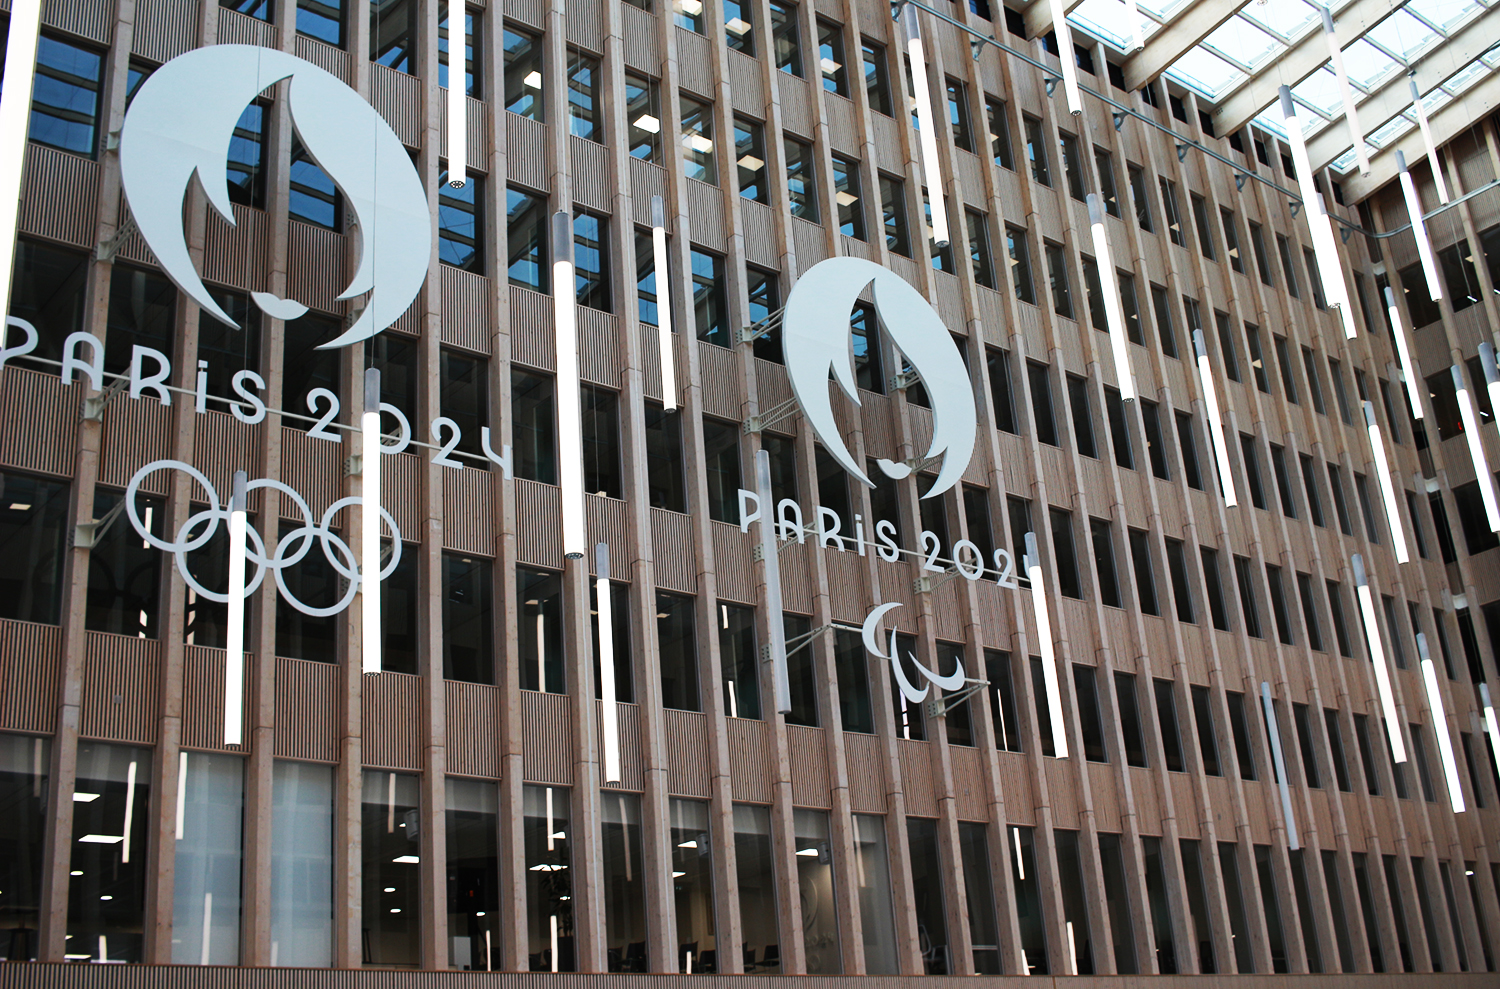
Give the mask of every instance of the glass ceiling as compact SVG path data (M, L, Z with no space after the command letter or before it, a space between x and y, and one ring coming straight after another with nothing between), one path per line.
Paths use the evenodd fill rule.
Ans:
M1252 0L1166 69L1168 77L1219 104L1289 48L1321 31L1321 5L1307 0ZM1408 0L1361 38L1343 49L1343 57L1357 106L1388 82L1401 85L1410 67L1500 0ZM1308 139L1343 119L1343 104L1333 69L1327 63L1292 89ZM1127 53L1131 50L1133 32L1123 0L1083 0L1068 17L1072 25ZM1423 99L1429 115L1500 67L1500 43L1459 70ZM1138 0L1142 35L1146 40L1192 6L1195 0ZM1388 122L1360 120L1363 126L1380 125L1365 141L1375 149L1385 147L1417 125L1411 109ZM1274 106L1253 121L1257 126L1284 136L1283 118ZM1335 169L1346 172L1357 160L1351 143L1347 151L1332 164ZM1330 0L1334 18L1353 0ZM1200 3L1229 4L1237 0L1196 0Z

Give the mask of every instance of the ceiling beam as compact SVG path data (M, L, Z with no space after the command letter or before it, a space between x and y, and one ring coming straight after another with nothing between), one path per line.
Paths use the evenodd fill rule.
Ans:
M1227 134L1240 130L1265 109L1277 101L1279 86L1296 86L1328 61L1328 49L1320 26L1315 23L1313 30L1295 44L1262 66L1244 83L1224 98L1212 112L1216 133ZM1335 32L1342 48L1346 48L1403 5L1406 0L1354 0L1335 15Z
M1500 39L1500 4L1487 10L1422 57L1415 65L1415 80L1421 93L1427 93L1468 65ZM1357 108L1360 124L1368 136L1412 106L1408 75L1402 71L1369 95ZM1332 122L1308 141L1309 156L1315 171L1323 168L1350 149L1352 142L1344 116L1341 112Z
M1434 140L1440 149L1472 126L1485 120L1500 104L1500 73L1495 73L1436 111L1429 119ZM1366 178L1355 171L1342 180L1346 202L1363 200L1398 176L1395 153L1398 149L1403 152L1410 166L1425 158L1425 146L1419 129L1413 126L1411 130L1396 141L1375 153L1372 159L1371 173Z
M1054 29L1049 0L1033 0L1024 12L1027 39L1039 38ZM1083 0L1062 0L1065 13L1070 13L1081 4Z
M1215 0L1209 3L1195 3L1170 20L1147 39L1144 48L1126 59L1123 66L1127 91L1134 91L1156 78L1174 62L1248 4L1249 0Z

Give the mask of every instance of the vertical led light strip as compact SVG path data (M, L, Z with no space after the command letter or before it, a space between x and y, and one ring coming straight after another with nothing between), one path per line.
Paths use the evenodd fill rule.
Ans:
M604 756L603 763L603 778L605 782L619 782L621 778L619 732L615 661L613 650L613 628L609 546L601 541L595 546L596 564L597 627L599 647L601 711Z
M1424 104L1415 79L1409 77L1409 85L1419 129L1424 141L1426 154L1433 176L1441 204L1448 204L1450 200L1445 180L1437 155L1437 149L1432 134Z
M455 47L454 20L463 21L462 6L456 19L450 8L457 5L457 0L450 2L449 27L449 47L447 124L448 134L448 184L454 188L463 188L467 182L467 105L466 52L458 56L459 65L455 67L455 48L464 49L465 25L460 23L457 34L459 41Z
M1295 167L1305 215L1313 243L1314 253L1323 287L1326 302L1337 309L1347 338L1355 337L1355 326L1346 282L1336 242L1323 198L1317 190L1304 136L1289 86L1282 85L1280 89L1280 102L1285 128Z
M1402 320L1392 288L1388 285L1384 289L1384 299L1391 324L1395 332L1397 348L1406 390L1413 417L1417 419L1424 419L1421 382L1415 370L1411 355L1408 329Z
M1399 180L1407 208L1408 216L1430 298L1435 301L1442 299L1442 287L1438 275L1431 243L1423 216L1421 202L1407 166L1403 152L1396 150L1396 157Z
M1398 563L1406 563L1410 560L1407 541L1396 498L1382 435L1372 402L1367 400L1362 403L1367 432L1376 469L1377 478Z
M3 90L0 94L0 287L0 320L9 312L18 216L33 90L42 0L13 0L10 11L8 37L6 45Z
M380 613L380 503L381 497L380 370L372 367L366 370L364 384L364 409L361 421L362 467L360 592L361 596L363 673L378 674L382 668L381 656L382 632Z
M586 551L586 534L582 447L581 396L576 325L576 291L572 253L572 217L568 211L557 211L552 217L552 292L554 305L559 466L563 548L565 557L582 559Z
M1213 448L1220 477L1224 500L1227 507L1235 507L1238 503L1221 416L1217 393L1209 363L1205 340L1201 329L1194 329L1193 341L1205 402Z
M1485 510L1490 531L1500 532L1500 506L1497 501L1494 478L1487 461L1475 408L1467 386L1462 364L1454 364L1450 369L1460 412L1463 429Z
M1400 724L1380 633L1377 616L1362 557L1354 553L1351 558L1357 594L1369 656L1375 670L1378 692L1394 762L1403 763L1408 760L1400 729Z
M1291 801L1278 721L1268 681L1261 681L1261 696L1264 714L1268 725L1275 771L1277 775L1279 792L1284 818L1288 832L1288 845L1291 850L1296 850L1300 847L1298 834Z
M1370 161L1358 120L1355 98L1349 80L1336 34L1331 10L1324 5L1321 10L1324 34L1330 54L1330 63L1335 73L1339 86L1346 118L1352 142L1362 175L1368 175L1370 171Z
M1097 259L1108 327L1121 397L1124 401L1133 402L1137 395L1125 332L1122 307L1119 295L1118 281L1108 240L1099 194L1091 193L1086 196L1092 236Z
M948 246L950 239L945 196L936 135L936 129L927 72L927 65L916 4L907 3L902 8L902 23L906 36L917 113L924 182L928 189L931 212L933 245L940 248Z
M778 547L775 534L774 511L775 500L772 491L769 452L763 449L756 454L756 489L760 507L758 525L759 545L765 570L766 598L769 635L768 647L777 709L779 713L786 714L792 711L780 580Z
M1484 376L1492 410L1500 411L1500 368L1497 364L1496 350L1490 342L1481 342L1478 347L1482 371Z
M1500 774L1500 722L1497 718L1487 683L1482 681L1479 685L1480 696L1483 712L1485 730L1489 736L1492 760L1495 764L1495 771Z
M674 348L672 332L672 299L670 289L669 264L665 226L665 206L661 196L651 196L651 207L654 277L656 293L661 380L664 410L671 411L678 408L676 389Z
M247 473L238 469L233 475L229 525L228 589L224 697L224 743L230 745L241 745L243 737L244 653L246 565L246 497Z
M1436 737L1453 811L1457 813L1465 813L1466 807L1459 779L1447 716L1434 665L1429 653L1425 634L1419 631L1415 634L1433 731Z
M1139 51L1143 49L1145 44L1137 0L1124 0L1127 19L1131 27L1132 35L1132 51Z
M1026 558L1024 562L1027 569L1034 615L1037 627L1038 647L1042 660L1046 697L1056 758L1067 758L1069 754L1067 735L1063 719L1054 645L1044 577L1040 561L1035 533L1029 531L1025 536Z
M1063 0L1049 0L1049 4L1069 113L1076 116L1082 113L1081 96L1078 83L1076 59Z

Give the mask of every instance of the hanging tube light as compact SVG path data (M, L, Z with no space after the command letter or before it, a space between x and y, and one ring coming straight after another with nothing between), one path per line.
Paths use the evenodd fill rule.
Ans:
M1405 532L1399 511L1381 430L1377 421L1373 403L1367 400L1363 404L1363 411L1380 490L1384 504L1388 524L1398 562L1406 563L1410 560Z
M675 360L672 332L672 299L670 289L669 264L665 226L665 208L662 196L653 195L651 202L653 257L657 312L659 352L664 410L671 411L678 408L676 388Z
M13 0L9 14L9 26L5 52L5 68L0 103L0 287L0 319L9 314L18 217L29 128L42 1L38 0Z
M572 216L566 211L556 211L552 219L552 288L555 328L555 355L562 536L564 557L582 560L586 551L586 532L583 469L580 374L576 326L576 294L572 247Z
M1500 721L1497 717L1489 690L1487 682L1479 682L1480 697L1483 710L1484 728L1489 737L1490 742L1489 746L1496 773L1500 773Z
M1429 296L1435 302L1442 298L1442 286L1437 274L1437 270L1431 243L1423 216L1421 202L1407 166L1404 153L1397 149L1396 156L1399 180L1407 208L1408 216L1428 290Z
M1500 506L1497 501L1494 478L1487 461L1477 416L1461 364L1454 364L1450 369L1460 412L1463 429L1482 498L1489 527L1492 532L1500 532Z
M1370 172L1370 161L1358 119L1354 93L1350 85L1341 50L1335 32L1332 11L1324 5L1321 10L1324 34L1330 54L1330 62L1338 83L1351 139L1358 161L1361 175L1368 176Z
M1433 138L1424 103L1414 77L1409 77L1409 85L1419 129L1424 141L1426 153L1440 201L1445 206L1450 200L1442 169L1437 156L1437 148Z
M927 74L927 63L921 33L918 7L908 2L902 9L902 23L906 37L917 113L924 182L929 191L933 246L940 248L950 245L950 236L932 103Z
M1138 7L1137 0L1124 0L1126 9L1126 15L1132 31L1132 51L1139 51L1143 49L1145 44Z
M1062 715L1062 707L1049 609L1046 596L1045 579L1041 565L1035 532L1027 532L1025 536L1026 558L1024 562L1027 569L1034 616L1037 628L1038 648L1041 655L1045 689L1055 757L1060 759L1069 757L1067 735Z
M1106 312L1106 318L1121 396L1124 401L1133 402L1137 397L1118 287L1118 281L1109 244L1099 195L1091 192L1087 198L1092 237L1100 273L1101 288Z
M1357 595L1369 656L1374 667L1378 692L1394 762L1403 763L1408 760L1401 733L1394 695L1381 638L1377 616L1362 557L1357 553L1351 557Z
M1261 681L1261 695L1264 716L1268 725L1273 758L1273 763L1277 778L1282 809L1288 832L1288 845L1291 850L1297 850L1300 846L1289 789L1288 780L1278 721L1268 681Z
M613 650L614 630L610 573L610 559L608 543L600 542L595 546L596 562L597 636L599 652L602 736L603 750L603 781L618 783L621 779L621 766L615 659Z
M1049 0L1050 10L1062 73L1067 104L1070 114L1076 116L1082 113L1081 95L1078 82L1076 62L1070 30L1067 23L1063 0Z
M466 29L464 8L459 6L457 15L449 13L449 47L447 120L448 184L455 189L464 187L467 183L468 152L467 135L467 74Z
M1289 86L1282 85L1280 89L1280 103L1307 221L1326 302L1337 310L1347 338L1354 338L1355 330L1347 285L1331 224L1322 195L1317 191L1314 173Z
M1413 418L1420 420L1424 418L1420 380L1415 371L1411 355L1409 332L1401 317L1392 288L1388 284L1384 289L1384 299L1390 321L1395 333L1398 354L1405 386Z
M1436 737L1452 808L1455 813L1463 813L1466 808L1459 777L1444 703L1434 665L1429 653L1425 634L1419 631L1415 635L1433 730Z
M1211 439L1226 507L1236 507L1237 497L1231 468L1229 453L1222 423L1217 393L1209 363L1205 340L1201 329L1193 329L1193 341L1206 409Z
M1492 344L1487 341L1479 344L1479 353L1481 365L1492 410L1500 411L1500 368L1497 364L1496 350Z
M380 414L381 374L378 368L366 369L364 384L364 409L361 421L362 467L360 592L362 604L362 667L365 674L381 673L382 624L380 614L380 537L381 463Z
M760 508L758 526L759 544L765 571L765 597L768 618L770 663L772 667L773 685L778 713L787 714L792 711L779 565L779 548L776 536L775 516L769 452L763 449L756 454L756 489Z
M238 469L233 476L229 523L228 598L227 604L226 659L224 691L224 742L228 745L240 745L243 739L244 647L246 582L246 497L247 473Z

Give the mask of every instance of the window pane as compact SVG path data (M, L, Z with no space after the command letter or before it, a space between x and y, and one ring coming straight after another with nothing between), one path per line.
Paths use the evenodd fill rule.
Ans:
M546 246L546 200L509 187L507 194L508 260L508 276L510 284L540 292L548 291L548 265L544 257Z
M500 909L502 893L498 842L499 822L497 786L494 782L446 777L445 826L447 869L449 965L460 970L493 971L500 957L502 931ZM624 796L606 793L603 797L607 815L611 797ZM609 824L605 823L606 850L608 846Z
M4 944L0 946L0 958L12 961L35 960L41 950L35 932L39 926L43 899L42 868L49 815L47 806L50 739L17 735L2 735L0 739L0 805L7 809L5 855L0 860L0 888L6 899L4 929L9 929Z
M1034 828L1013 826L1007 829L1010 833L1012 869L1017 921L1020 932L1023 968L1021 974L1048 974L1049 968L1044 920L1041 905L1040 877L1037 872L1036 862Z
M1078 831L1054 828L1053 833L1057 858L1057 885L1061 894L1065 926L1071 938L1071 946L1076 962L1076 972L1081 975L1091 975L1095 973L1092 942L1086 899L1092 884L1085 885L1080 853Z
M529 966L531 971L572 971L576 969L575 941L572 902L570 791L564 787L523 786L524 821L523 826Z
M759 686L759 657L756 645L754 609L721 603L719 607L720 616L718 635L722 668L725 681L724 688L730 717L758 720L762 717Z
M864 209L859 168L858 163L835 155L833 159L835 198L838 210L838 220L841 233L861 241L866 240Z
M681 118L681 135L686 177L716 185L718 181L714 142L713 118L711 106L683 95L680 100Z
M59 621L67 538L70 534L67 527L69 511L67 485L15 473L0 472L0 618L56 625Z
M847 75L845 64L843 34L842 26L819 18L818 25L820 65L824 90L842 96L848 97Z
M75 959L96 962L144 962L144 928L149 842L152 829L151 801L152 751L85 741L78 743L75 779L70 871L79 873L68 882L67 952ZM98 794L93 800L79 800L81 794Z
M700 704L693 607L695 599L685 596L657 592L656 613L662 684L662 702L665 707L691 711L701 710Z
M798 15L796 5L773 2L770 6L770 21L776 65L778 69L795 76L803 76L803 71L798 30Z
M575 284L578 305L611 313L608 240L608 220L582 212L575 215L573 223Z
M660 136L661 126L658 85L655 80L627 73L625 80L626 116L629 122L629 146L632 157L659 164L661 150Z
M273 764L270 918L273 965L304 967L330 967L333 960L334 824L334 766L276 760Z
M797 808L792 812L799 890L803 900L803 943L808 974L818 975L837 974L841 972L838 931L838 904L834 881L828 817L827 812Z
M676 937L678 945L678 971L691 973L709 973L717 970L713 883L714 868L708 822L709 814L708 803L674 798L670 802L671 825L672 875L675 901Z
M937 822L932 819L910 817L906 818L919 944L926 975L947 974L950 970L949 950L943 899L943 876L938 853Z
M418 777L366 769L363 781L362 830L362 918L366 933L364 962L368 965L414 967L421 963L421 924L422 890L420 880L420 828L422 823Z
M370 0L370 60L408 74L415 73L414 50L416 35L417 4L415 0Z
M554 385L552 377L533 374L512 368L512 415L513 467L516 477L552 484L556 484L556 462L554 404Z
M36 66L28 136L31 141L91 158L96 154L98 121L103 58L100 54L43 34L37 40Z
M517 581L520 681L521 689L557 693L565 692L563 645L562 640L562 587L561 574L518 567Z
M774 858L770 812L766 807L743 804L734 804L735 852L742 930L742 952L743 968L746 973L779 974L781 966L779 954L778 913L776 907ZM860 818L855 815L856 827Z
M710 519L722 522L738 522L737 492L741 486L741 468L738 440L739 432L737 425L704 418L703 426Z
M318 40L338 48L343 48L345 43L344 12L343 0L324 2L320 0L297 0L296 11L296 29L298 33Z

